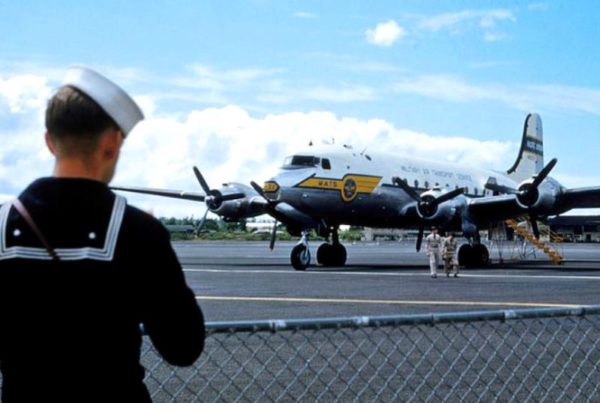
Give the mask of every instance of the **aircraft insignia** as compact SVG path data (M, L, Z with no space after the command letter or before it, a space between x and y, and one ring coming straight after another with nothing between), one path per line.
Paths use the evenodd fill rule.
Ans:
M278 191L279 190L279 186L276 182L272 181L269 181L264 183L263 189L265 193L274 193Z
M339 191L341 197L344 202L352 202L359 193L369 194L374 190L382 178L378 176L356 175L349 174L351 175L346 175L341 179L311 177L306 179L297 185L298 187L307 188Z

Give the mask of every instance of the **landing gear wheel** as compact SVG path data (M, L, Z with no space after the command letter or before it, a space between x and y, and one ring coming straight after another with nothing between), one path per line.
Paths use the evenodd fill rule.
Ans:
M291 254L291 263L295 270L304 271L310 264L311 257L309 248L302 244L298 244L292 249Z
M473 251L473 247L469 244L465 244L461 245L458 251L458 260L459 266L469 267L473 267L473 258L474 254Z
M317 263L327 267L328 266L332 266L333 245L327 243L323 243L318 247L317 251L316 260L317 258Z
M344 266L346 262L347 256L347 252L345 247L341 244L336 244L332 245L333 252L332 257L333 255L333 266Z
M339 244L334 244L324 243L319 246L317 253L317 262L322 265L326 267L339 266L344 266L346 262L347 257L347 253L346 249L343 245Z
M477 265L480 266L488 266L489 264L489 252L486 246L482 244L477 244L473 246L474 260L475 260Z
M480 267L489 265L489 252L486 246L481 244L469 245L471 244L464 244L459 248L458 255L458 261L460 266L464 266L468 268L476 267Z

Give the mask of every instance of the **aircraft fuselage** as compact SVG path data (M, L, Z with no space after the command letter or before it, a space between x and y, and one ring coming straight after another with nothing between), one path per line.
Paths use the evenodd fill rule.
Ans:
M274 177L267 181L264 186L267 197L273 200L286 202L303 212L314 217L326 217L328 225L336 226L341 224L377 227L400 227L418 225L418 218L402 211L414 201L400 188L393 183L393 178L397 177L403 180L419 194L434 188L444 192L464 187L466 199L479 197L492 194L484 186L492 177L496 184L515 187L519 184L499 172L466 167L462 165L442 162L428 161L402 156L356 153L353 149L329 146L311 148L290 158Z

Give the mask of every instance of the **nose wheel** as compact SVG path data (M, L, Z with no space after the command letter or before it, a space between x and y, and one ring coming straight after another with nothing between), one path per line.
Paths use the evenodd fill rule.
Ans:
M303 231L301 239L299 243L295 245L291 252L291 264L295 270L304 271L310 265L311 257L310 251L308 245L308 235L306 231Z
M291 264L295 270L304 271L310 265L311 257L310 251L307 246L302 244L298 244L292 249L291 254Z

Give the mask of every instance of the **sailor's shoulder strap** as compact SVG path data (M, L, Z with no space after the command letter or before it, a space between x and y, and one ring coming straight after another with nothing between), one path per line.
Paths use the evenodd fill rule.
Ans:
M13 208L14 207L23 218L29 226L35 235L42 244L52 258L52 259L56 261L60 260L55 250L49 243L24 205L18 198L16 198L9 202Z

